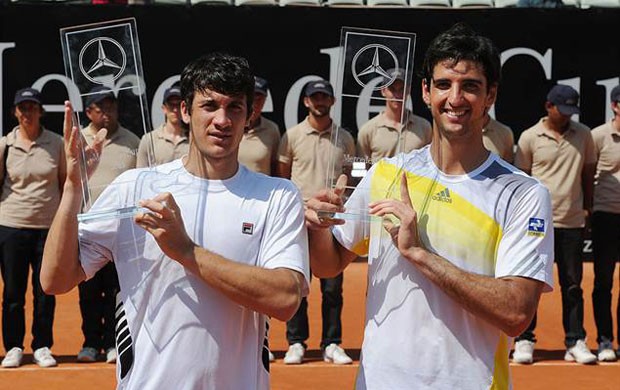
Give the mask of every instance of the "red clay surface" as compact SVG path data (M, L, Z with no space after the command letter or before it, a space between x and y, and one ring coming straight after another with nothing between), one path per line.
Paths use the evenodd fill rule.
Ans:
M351 264L344 274L343 345L355 360L352 366L336 366L322 362L319 345L321 323L320 312L320 293L317 282L313 281L309 298L310 337L307 360L300 366L287 366L282 363L282 358L287 347L285 336L285 324L279 321L272 321L270 343L277 360L272 366L272 390L353 389L363 334L364 302L366 287L366 263L359 262ZM26 354L23 366L17 369L0 369L0 390L44 389L48 390L85 389L115 389L115 379L114 366L102 362L82 364L75 363L75 357L81 346L83 339L80 328L81 322L78 305L77 288L69 293L58 297L57 302L53 352L59 362L58 368L41 369L33 363L30 348L30 335L25 336ZM575 390L620 390L620 362L586 366L564 362L563 332L561 322L561 303L558 285L554 292L543 296L538 312L539 318L536 332L538 340L534 364L530 366L511 365L514 388L532 390L552 389ZM584 265L585 324L589 348L596 349L596 330L592 315L591 295L592 289L592 264L588 263ZM30 318L32 314L32 298L29 290L27 298L27 331L30 332ZM618 277L619 267L616 268L613 305L618 301Z

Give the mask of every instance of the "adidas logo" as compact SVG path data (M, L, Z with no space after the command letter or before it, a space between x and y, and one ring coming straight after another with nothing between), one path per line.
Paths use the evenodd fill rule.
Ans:
M446 188L433 196L432 195L432 199L437 201L449 203L452 203L452 200L450 196L450 192L448 188Z

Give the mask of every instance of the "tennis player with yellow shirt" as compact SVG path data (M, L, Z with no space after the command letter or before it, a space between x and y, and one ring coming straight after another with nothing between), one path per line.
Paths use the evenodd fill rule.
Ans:
M433 113L433 133L431 145L407 154L383 159L374 164L344 205L338 189L321 191L307 202L306 223L308 228L312 272L321 278L336 275L359 255L368 256L368 285L364 339L355 389L509 389L511 384L508 362L511 339L525 329L535 312L541 293L552 289L553 235L550 194L543 185L485 149L482 136L485 115L495 101L500 77L500 54L490 40L459 24L435 38L426 53L423 66L423 99ZM375 218L369 222L361 219L334 220L320 219L317 210L341 212L347 209L367 209ZM377 187L392 182L396 184L396 200L377 196Z

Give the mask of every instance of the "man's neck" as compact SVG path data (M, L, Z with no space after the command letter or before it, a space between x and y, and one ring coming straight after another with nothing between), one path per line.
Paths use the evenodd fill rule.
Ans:
M620 115L615 115L611 122L612 127L618 132L620 132Z
M248 130L250 129L254 129L258 127L260 125L261 121L261 117L260 115L251 121L250 126Z
M163 126L163 130L165 134L172 136L180 136L184 135L185 132L183 127L180 123L174 124L168 121L166 121Z
M19 125L17 135L17 137L25 141L34 141L40 136L42 132L42 128L40 125L24 126Z
M477 133L470 136L465 139L454 139L450 140L440 135L438 131L434 129L430 152L434 162L441 172L450 175L461 175L472 171L479 167L489 157L489 151L483 146L482 138Z
M570 120L563 124L554 123L553 121L550 121L548 117L547 118L544 122L545 127L549 130L556 133L561 135L565 133L570 127Z
M239 164L237 160L237 155L220 159L214 159L206 157L195 148L190 147L188 155L183 157L183 163L187 171L193 175L204 179L213 180L225 180L234 176L237 172L239 168Z
M407 113L405 112L403 117L403 113L401 113L401 110L397 110L392 108L388 105L384 111L384 114L387 120L397 124L401 124L401 119L402 119L404 123L407 119Z
M319 117L311 115L309 115L308 118L309 124L315 129L320 132L323 132L331 129L332 121L332 119L327 115Z

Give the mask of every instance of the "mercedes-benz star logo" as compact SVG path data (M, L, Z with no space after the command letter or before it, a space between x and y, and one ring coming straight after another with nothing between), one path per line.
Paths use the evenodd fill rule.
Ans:
M96 84L104 84L103 76L111 76L113 81L117 79L124 73L126 65L126 55L125 51L117 41L108 37L98 37L91 40L84 45L80 52L79 59L79 64L81 72L87 79ZM96 60L86 69L84 62L86 57L90 59L94 57L94 46L96 43Z
M398 59L394 52L387 46L380 44L370 44L361 48L355 55L352 60L351 69L352 74L355 80L360 86L365 87L369 81L377 77L382 77L384 81L380 82L373 90L379 90L392 84L396 78L394 75L389 74L387 70L381 65L381 62L393 62L386 69L398 68L399 66ZM357 69L357 62L367 62L369 55L367 52L373 50L371 63L367 66L358 72Z

